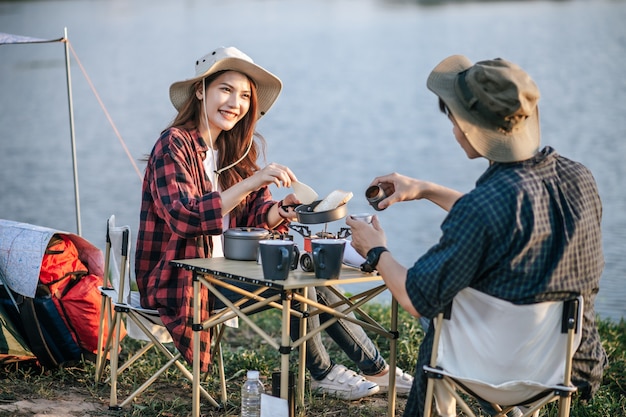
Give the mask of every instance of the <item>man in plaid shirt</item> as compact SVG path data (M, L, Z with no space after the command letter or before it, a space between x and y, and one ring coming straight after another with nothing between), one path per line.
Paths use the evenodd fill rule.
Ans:
M599 387L607 358L599 337L595 321L594 302L604 264L601 242L601 203L594 178L587 168L560 155L549 146L539 151L540 137L538 107L539 91L530 77L518 66L501 59L471 63L466 57L455 55L444 60L431 72L426 85L439 97L440 107L452 122L454 137L470 159L482 157L489 161L489 167L478 180L475 188L465 195L440 185L395 174L375 178L371 184L381 184L389 197L378 204L383 208L400 201L428 199L449 212L441 227L441 239L408 269L399 264L385 247L386 237L376 216L371 225L351 219L346 222L352 229L353 245L361 255L377 258L369 261L375 265L394 296L405 309L417 317L434 318L463 288L470 287L519 305L550 300L564 300L580 294L584 297L584 314L581 343L573 358L572 379L583 399L590 398ZM426 377L421 368L429 362L433 338L431 325L419 351L417 372L404 416L422 416L425 399Z

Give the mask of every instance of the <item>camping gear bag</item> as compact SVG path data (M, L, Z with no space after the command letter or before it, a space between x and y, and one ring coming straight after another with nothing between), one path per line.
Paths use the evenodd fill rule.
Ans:
M71 334L73 339L84 352L92 358L97 354L98 334L101 304L101 296L98 288L103 285L102 277L89 273L88 269L79 258L78 250L72 241L68 236L57 234L52 237L42 261L38 287L46 296L49 294L60 315ZM105 320L104 331L108 333L108 324ZM122 327L122 338L125 334L125 329Z
M41 365L48 368L55 368L66 362L81 360L82 351L73 338L50 295L43 295L39 294L33 298L14 293L3 285L0 291L0 302L13 325Z
M98 350L98 334L101 304L101 297L98 287L103 284L102 253L87 241L75 235L41 227L0 220L0 269L5 285L0 286L0 302L15 327L42 366L52 368L67 362L84 359L93 360ZM105 331L108 331L108 324L105 320Z

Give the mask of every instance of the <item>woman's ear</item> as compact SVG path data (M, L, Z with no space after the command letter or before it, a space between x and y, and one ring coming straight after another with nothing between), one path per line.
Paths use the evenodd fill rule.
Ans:
M199 99L197 100L202 100L203 98L203 94L201 90L202 89L198 89L197 91L196 89L196 97Z

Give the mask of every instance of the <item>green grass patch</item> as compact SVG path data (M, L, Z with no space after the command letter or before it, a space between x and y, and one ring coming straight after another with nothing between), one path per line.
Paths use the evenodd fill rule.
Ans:
M191 385L174 369L165 373L133 403L121 411L108 411L109 384L94 382L95 369L93 363L85 362L55 370L43 371L27 364L6 364L0 366L0 405L12 403L19 400L39 398L53 400L78 398L97 403L99 411L90 413L89 416L143 416L152 417L188 416L191 412ZM213 410L206 402L202 403L202 416L239 416L240 391L247 369L258 369L261 373L267 390L271 389L270 374L280 368L280 354L260 338L241 320L239 329L228 329L222 345L227 379L228 402L223 410ZM572 405L572 416L614 417L626 414L626 321L614 322L603 320L599 322L599 331L610 361L600 390L591 402L584 403L575 398ZM351 402L312 396L306 391L305 396L306 409L300 411L307 416L376 416L387 415L386 394L374 396L360 401ZM399 308L398 366L406 370L414 369L423 332L418 321L403 310ZM162 356L151 350L145 358L136 363L131 370L122 374L118 384L120 398L132 391L164 361ZM254 322L278 339L280 334L280 313L274 309L253 315ZM390 306L385 304L369 304L364 309L372 318L386 326L390 323ZM332 358L336 361L357 370L341 350L324 334L323 339ZM376 334L369 334L385 357L389 354L389 340ZM213 370L204 383L208 391L216 395L218 390L217 371ZM139 346L139 342L126 338L123 343L122 357ZM546 407L541 416L552 417L558 415L553 407ZM398 398L397 416L402 414L405 400ZM27 416L18 411L3 414L0 410L0 416ZM294 352L291 356L291 366L295 370L297 356Z

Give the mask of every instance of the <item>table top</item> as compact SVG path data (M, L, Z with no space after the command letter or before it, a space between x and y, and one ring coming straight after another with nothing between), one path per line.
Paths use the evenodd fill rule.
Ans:
M255 261L241 261L222 258L195 258L197 259L174 260L170 262L173 266L193 271L198 273L218 276L229 280L250 282L254 284L285 289L296 289L313 286L327 286L369 282L382 281L382 277L377 274L371 274L365 273L356 268L344 265L339 279L319 279L315 278L314 272L306 272L298 268L290 272L286 280L269 281L263 278L262 266Z

